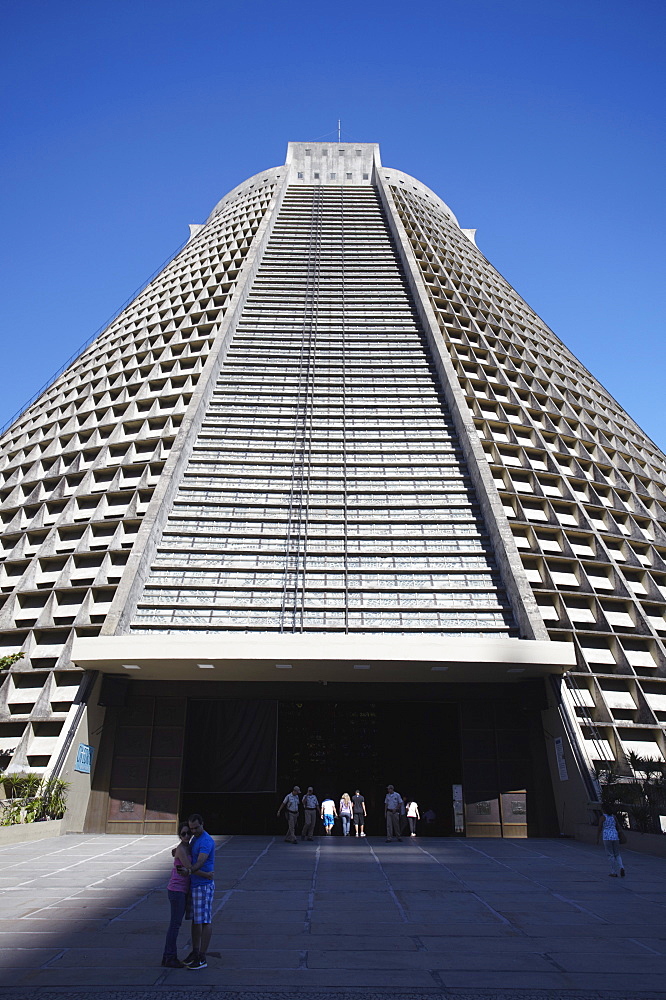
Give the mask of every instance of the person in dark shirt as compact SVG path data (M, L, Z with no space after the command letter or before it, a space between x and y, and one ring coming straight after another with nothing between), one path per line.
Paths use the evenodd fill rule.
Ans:
M353 817L353 821L355 829L355 837L365 837L364 827L366 815L365 799L358 789L352 797Z
M285 842L295 844L297 843L295 829L298 818L300 801L300 787L296 784L290 793L285 796L277 812L278 818L282 811L286 810L288 829L285 838Z
M302 831L302 840L312 841L316 823L317 816L317 812L319 808L319 802L312 786L308 786L307 792L302 798L305 819Z

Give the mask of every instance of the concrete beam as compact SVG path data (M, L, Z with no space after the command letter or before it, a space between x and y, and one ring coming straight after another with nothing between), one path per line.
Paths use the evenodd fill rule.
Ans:
M574 644L506 638L470 638L435 635L339 634L303 633L296 634L239 633L216 636L209 634L196 635L150 634L80 638L75 641L72 659L84 669L126 674L137 679L192 680L302 681L417 682L510 682L551 673L560 674L575 664Z

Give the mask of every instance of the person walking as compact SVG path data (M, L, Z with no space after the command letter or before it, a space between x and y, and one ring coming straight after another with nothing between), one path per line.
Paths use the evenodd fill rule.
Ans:
M343 835L345 837L349 836L352 814L352 803L349 795L346 791L342 796L339 805L339 813L341 820Z
M334 801L329 797L323 800L321 808L321 817L324 823L326 836L331 836L335 818L337 814Z
M312 841L316 823L317 811L319 807L319 803L312 786L308 786L307 792L302 799L302 803L304 811L304 824L302 830L302 840Z
M400 836L406 836L409 830L409 826L407 818L406 809L406 799L402 798L400 809Z
M212 838L205 830L203 825L204 821L200 814L192 814L187 821L192 838L189 846L192 860L188 867L183 866L178 869L180 873L189 875L192 904L192 951L183 964L192 971L207 968L206 954L212 933L212 909L215 887L213 875L215 855L215 844Z
M388 785L385 800L385 808L386 830L387 831L386 842L391 843L394 837L399 841L403 841L400 831L400 822L401 812L404 805L402 797L396 792L393 785Z
M277 812L278 818L282 811L286 810L287 821L288 825L287 833L284 839L287 843L297 844L295 831L300 802L300 787L295 785L290 793L285 796Z
M358 789L352 797L353 817L353 821L355 829L355 837L365 837L364 826L366 815L365 799Z
M604 806L598 825L596 843L602 838L610 865L609 877L625 876L625 870L620 852L621 830L611 806Z
M406 813L409 824L410 832L410 837L416 837L416 821L421 819L417 803L414 800L407 802Z

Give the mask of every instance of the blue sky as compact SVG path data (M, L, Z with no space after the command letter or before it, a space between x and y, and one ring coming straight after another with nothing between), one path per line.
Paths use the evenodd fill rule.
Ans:
M222 195L249 175L283 162L287 140L312 140L333 130L339 117L347 140L381 142L383 162L412 174L434 189L452 208L464 227L478 228L479 248L657 443L666 449L664 302L664 121L666 10L663 0L543 0L442 0L409 5L392 0L329 4L164 0L23 0L0 11L3 158L0 178L4 227L0 327L0 425L6 421L183 242L189 222L202 222Z

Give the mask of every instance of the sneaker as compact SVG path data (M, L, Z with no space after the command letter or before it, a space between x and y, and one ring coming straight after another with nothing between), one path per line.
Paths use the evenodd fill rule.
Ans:
M392 843L392 840L387 838L385 842L388 843Z
M609 873L609 877L613 877L617 878L619 876L615 873Z
M361 832L360 836L363 837L367 836L366 835L365 832Z
M202 969L207 968L207 962L204 956L197 958L195 962L186 966L191 970L198 970Z
M184 962L182 962L175 956L169 956L164 959L162 963L163 967L168 968L176 968L180 969L185 968L191 966L186 966Z
M397 837L397 840L400 842L402 842L403 838L401 837Z
M620 870L620 875L623 879L625 876L625 870L626 869L622 868Z
M193 950L183 961L184 966L188 967L196 961L198 961L199 955Z
M416 833L411 833L410 837L411 836L412 837L416 837Z

